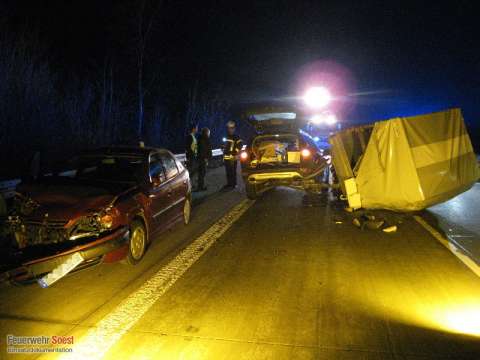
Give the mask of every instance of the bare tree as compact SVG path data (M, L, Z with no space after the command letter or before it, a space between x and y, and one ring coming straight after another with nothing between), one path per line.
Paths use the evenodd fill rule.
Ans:
M187 128L192 124L198 122L198 119L200 111L201 104L198 97L198 79L194 84L189 90L188 95L188 100L186 108L185 119L185 128Z
M147 46L152 30L157 13L161 5L161 1L157 0L150 4L149 0L142 0L139 7L136 20L137 29L136 40L137 75L138 114L137 134L140 139L143 135L144 121L144 100L145 96L144 75L144 70L146 59L146 54Z
M223 131L223 127L228 117L229 104L219 96L219 90L205 91L200 95L198 79L188 92L188 99L185 112L185 123L186 127L194 123L198 123L201 126L209 127L212 132L213 138L218 141L221 137Z

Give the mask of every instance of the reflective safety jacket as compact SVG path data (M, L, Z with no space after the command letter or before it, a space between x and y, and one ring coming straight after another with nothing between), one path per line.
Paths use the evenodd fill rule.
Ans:
M198 150L197 139L195 135L193 134L188 134L186 137L185 146L186 158L188 159L192 159L196 158Z
M224 140L223 150L224 156L224 160L235 160L241 149L242 149L243 143L239 136L235 134L233 135L227 135L225 139Z

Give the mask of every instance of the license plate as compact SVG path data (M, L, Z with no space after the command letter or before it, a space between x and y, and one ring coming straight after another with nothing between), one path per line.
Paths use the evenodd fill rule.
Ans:
M75 253L54 269L49 273L41 278L37 280L38 284L43 288L47 288L48 287L66 275L71 271L77 266L84 261L83 256L79 253Z

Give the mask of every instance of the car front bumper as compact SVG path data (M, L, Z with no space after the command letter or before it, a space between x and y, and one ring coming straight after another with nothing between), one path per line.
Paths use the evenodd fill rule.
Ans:
M19 266L0 274L1 280L9 280L20 283L34 280L48 273L69 259L74 253L80 253L84 261L75 268L72 272L94 265L102 261L104 255L127 248L129 235L129 230L127 226L124 226L111 233L102 237L89 242L49 256L40 257L23 263Z

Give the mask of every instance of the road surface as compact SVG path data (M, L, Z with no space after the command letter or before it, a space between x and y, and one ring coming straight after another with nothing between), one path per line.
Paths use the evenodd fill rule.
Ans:
M88 350L91 358L121 359L480 359L480 279L415 221L407 216L397 216L398 232L389 234L373 230L361 230L352 224L350 215L327 195L317 198L305 197L302 193L288 189L278 189L267 193L254 203L245 200L241 190L215 193L197 203L192 223L187 227L180 226L156 241L140 265L132 268L121 264L102 265L67 277L51 288L1 286L0 291L1 358L34 359L36 355L6 355L5 335L75 335L74 353L80 358ZM39 358L58 358L56 354Z
M480 183L477 182L470 190L444 203L434 206L428 210L435 217L438 227L442 229L448 239L466 254L480 267L480 215L477 213L480 208Z

